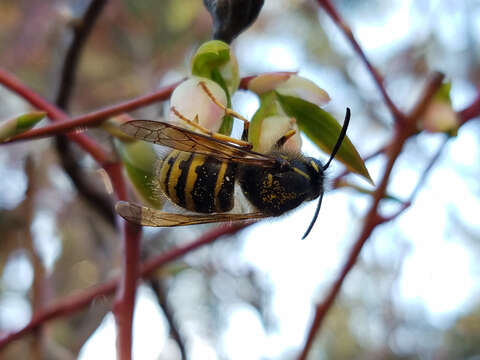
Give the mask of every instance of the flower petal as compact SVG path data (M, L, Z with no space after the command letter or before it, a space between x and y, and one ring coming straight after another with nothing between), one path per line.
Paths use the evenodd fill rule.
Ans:
M176 88L172 94L170 104L169 121L175 123L179 123L183 126L189 128L188 124L179 117L172 109L173 106L178 114L192 121L198 120L199 124L208 129L215 132L220 128L224 114L224 110L212 101L200 84L202 81L210 92L219 102L225 106L227 105L227 98L223 89L215 82L206 78L195 77L184 81Z

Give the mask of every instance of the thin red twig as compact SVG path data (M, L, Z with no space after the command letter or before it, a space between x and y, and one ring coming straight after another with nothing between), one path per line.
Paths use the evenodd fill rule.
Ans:
M45 111L50 119L55 122L61 123L69 120L69 116L64 112L49 102L20 82L17 78L0 68L0 83L27 101L35 108ZM110 161L110 156L94 141L84 134L76 133L70 133L66 135L75 142L94 158L100 165Z
M331 0L317 0L318 4L322 7L337 25L343 32L346 37L348 38L354 49L360 57L371 74L377 86L380 91L387 106L397 122L404 122L406 119L405 115L399 110L389 96L383 83L383 78L373 66L367 57L365 53L356 40L350 28L342 18L330 1Z
M32 94L24 94L28 89L4 70L0 69L0 82L10 88L15 92L22 96L34 106L47 112L50 117L55 120L62 120L62 122L47 125L43 127L33 129L18 135L1 144L5 144L14 142L40 138L82 130L87 127L91 127L96 126L109 117L115 116L127 112L132 111L155 102L167 100L173 91L181 81L172 84L164 87L150 94L141 96L127 101L72 118L70 118L62 111L34 93L29 91ZM249 81L257 76L249 76L241 79L240 88L247 89ZM273 74L295 74L295 72L274 72Z
M409 197L396 212L388 216L384 216L382 219L382 223L394 220L397 217L412 205L418 193L425 183L427 178L435 164L437 163L450 138L446 136L442 144L438 148L435 154L429 162L423 171L415 187L411 193Z
M137 109L151 104L155 102L167 100L173 91L181 81L164 87L150 94L141 96L134 99L130 100L85 114L60 123L51 124L43 127L30 130L14 137L3 143L7 143L56 135L70 132L88 127L96 126L107 118ZM249 81L256 76L250 76L241 79L240 87L246 89ZM277 72L271 74L295 74L295 72ZM44 106L39 108L44 109L48 112ZM0 82L2 82L1 75Z
M13 341L18 339L32 332L40 325L57 318L71 314L87 306L95 300L112 294L116 289L120 278L117 277L101 285L98 285L73 295L65 297L35 314L26 326L16 331L9 333L0 339L0 350ZM222 225L204 234L194 241L186 245L174 248L149 260L142 264L140 271L140 276L144 277L149 277L158 268L178 258L203 246L213 242L223 236L232 235L244 228L252 224L251 222L239 222L226 225Z
M477 95L473 102L467 107L463 110L458 113L460 120L460 126L464 124L468 121L476 117L480 116L480 89L479 87Z
M349 253L346 263L342 267L340 272L324 300L316 306L314 318L309 331L305 345L298 359L302 360L306 359L316 335L319 330L326 315L333 304L347 275L353 267L365 243L377 225L382 222L377 212L378 205L380 201L384 196L388 183L391 172L397 156L401 153L406 137L399 132L390 145L389 159L381 181L374 193L372 203L368 212L365 218L362 230Z
M40 128L33 129L12 138L5 142L4 144L23 140L34 139L61 134L67 133L71 131L80 130L89 127L96 126L109 117L115 116L127 112L149 105L155 102L167 100L173 91L181 81L164 87L150 94L141 96L134 99L130 100L82 115L67 120L60 123L50 124ZM55 113L58 108L50 106L46 106L45 102L42 98L42 106L31 104L50 113ZM241 79L240 87L246 89L249 81L256 76L250 76ZM295 74L295 72L276 72L270 74ZM3 83L1 72L0 68L0 83Z
M132 347L132 328L135 299L140 263L140 248L142 228L135 224L122 220L123 224L123 235L122 270L113 310L117 327L117 358L121 360L127 360L131 359ZM105 168L112 182L113 188L118 200L127 201L127 191L122 171L122 166L118 163L107 165Z
M377 226L385 222L386 218L381 216L378 212L378 208L380 201L384 198L392 170L398 157L400 154L407 139L417 132L416 127L417 121L423 113L430 102L433 96L440 86L444 78L443 74L438 73L434 73L424 90L417 103L406 122L398 123L396 127L390 143L387 147L385 153L387 157L387 162L380 183L373 193L372 203L367 213L364 221L362 230L349 253L346 261L324 300L316 306L314 318L309 330L306 342L298 359L302 360L306 359L317 334L329 310L333 304L340 290L345 279L355 264L360 254L363 247L370 236Z
M14 142L23 140L34 139L61 134L68 133L72 131L84 129L86 127L96 126L107 118L140 108L158 101L162 101L168 99L175 88L180 83L178 82L164 87L159 90L147 95L142 96L116 105L111 106L61 122L47 125L43 127L30 130L15 137L4 143Z
M116 297L113 310L117 331L117 358L121 360L127 360L131 359L132 349L132 329L135 297L140 264L139 260L140 258L141 227L124 220L124 247L122 257L122 272L120 282L117 288Z
M120 289L115 308L122 311L114 311L118 326L118 352L120 359L131 359L131 333L135 294L139 263L140 241L141 228L129 223L124 223L124 252L123 273ZM120 164L111 161L107 161L108 157L99 146L84 134L66 134L71 139L76 141L97 160L99 164L105 168L112 182L117 197L121 200L127 200L126 189ZM51 104L33 92L12 76L5 72L1 72L1 82L33 105L47 112L50 118L62 126L70 120L67 114L55 106ZM90 16L98 15L104 4L103 0L92 2L93 12L87 11ZM68 94L73 75L74 69L65 69L71 74L67 80L63 90ZM85 40L86 36L81 28L76 34ZM61 92L60 97L60 103L65 103L68 97L64 97ZM77 50L75 56L69 61L77 62L79 50ZM88 33L91 28L83 28ZM93 19L87 19L88 23Z

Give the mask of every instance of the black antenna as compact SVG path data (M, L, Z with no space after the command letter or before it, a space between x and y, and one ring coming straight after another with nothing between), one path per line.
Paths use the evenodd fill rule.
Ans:
M302 240L306 238L312 229L315 223L318 216L320 210L323 197L323 193L324 195L323 191L322 194L320 196L319 202L318 202L316 210L313 218L308 228L302 238Z
M347 106L346 110L346 114L344 122L340 133L336 143L333 149L330 157L327 163L323 166L323 170L326 170L329 166L331 162L340 148L346 134L350 119L350 110Z
M346 134L350 119L350 110L347 106L346 110L346 114L344 122L341 131L327 163L323 167L322 169L325 170L328 168L331 162L334 158L340 147L346 135ZM324 192L320 196L314 216L307 230L303 236L302 240L306 238L312 229L316 221L319 214Z

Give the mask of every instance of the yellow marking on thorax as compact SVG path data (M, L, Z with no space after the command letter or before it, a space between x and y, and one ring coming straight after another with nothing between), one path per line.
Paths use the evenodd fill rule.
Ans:
M310 176L301 170L295 167L292 168L292 169L299 174L309 180L310 180Z
M205 162L206 156L198 154L194 154L194 156L190 165L188 171L185 187L184 192L185 190L185 201L186 209L194 211L195 210L195 206L193 198L193 192L194 186L197 180L198 175L195 170L200 166L202 166Z
M215 207L217 211L221 212L221 209L218 197L219 193L224 182L224 179L228 164L226 161L222 161L216 181L214 193L214 201Z
M317 173L319 173L319 169L316 163L312 160L311 159L310 163L313 168L314 168Z
M162 162L161 167L159 173L159 183L162 190L168 197L169 195L169 190L165 183L168 173L169 170L171 166L169 163L170 159L174 158L179 155L179 151L175 150L174 150L170 152L170 153Z
M267 181L266 186L267 188L271 188L273 183L273 176L270 172L267 176Z
M179 154L175 160L174 164L172 166L168 180L168 194L171 200L177 205L179 201L176 190L175 188L182 173L182 169L180 169L180 165L183 161L187 161L190 157L191 154L187 152L179 152Z

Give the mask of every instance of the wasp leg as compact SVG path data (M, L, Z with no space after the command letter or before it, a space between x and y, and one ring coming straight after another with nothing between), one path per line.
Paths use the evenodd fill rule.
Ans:
M225 114L225 115L229 115L234 117L244 122L244 132L247 132L249 127L249 121L244 117L240 114L234 111L233 109L225 107L222 103L219 102L217 98L213 95L206 85L202 80L199 84L210 99L218 106L224 110Z
M281 148L286 142L289 139L294 135L296 134L296 130L290 129L292 130L288 130L278 141L277 140L276 147Z
M219 133L213 132L207 129L198 123L198 117L197 115L193 121L182 115L173 105L170 110L179 118L183 121L200 131L218 140L233 143L240 146L244 148L251 149L252 145L248 142L224 135Z
M198 115L196 116L194 120L191 120L186 117L179 112L173 105L170 109L176 116L189 125L206 134L211 135L211 132L207 129L200 125L198 119Z

